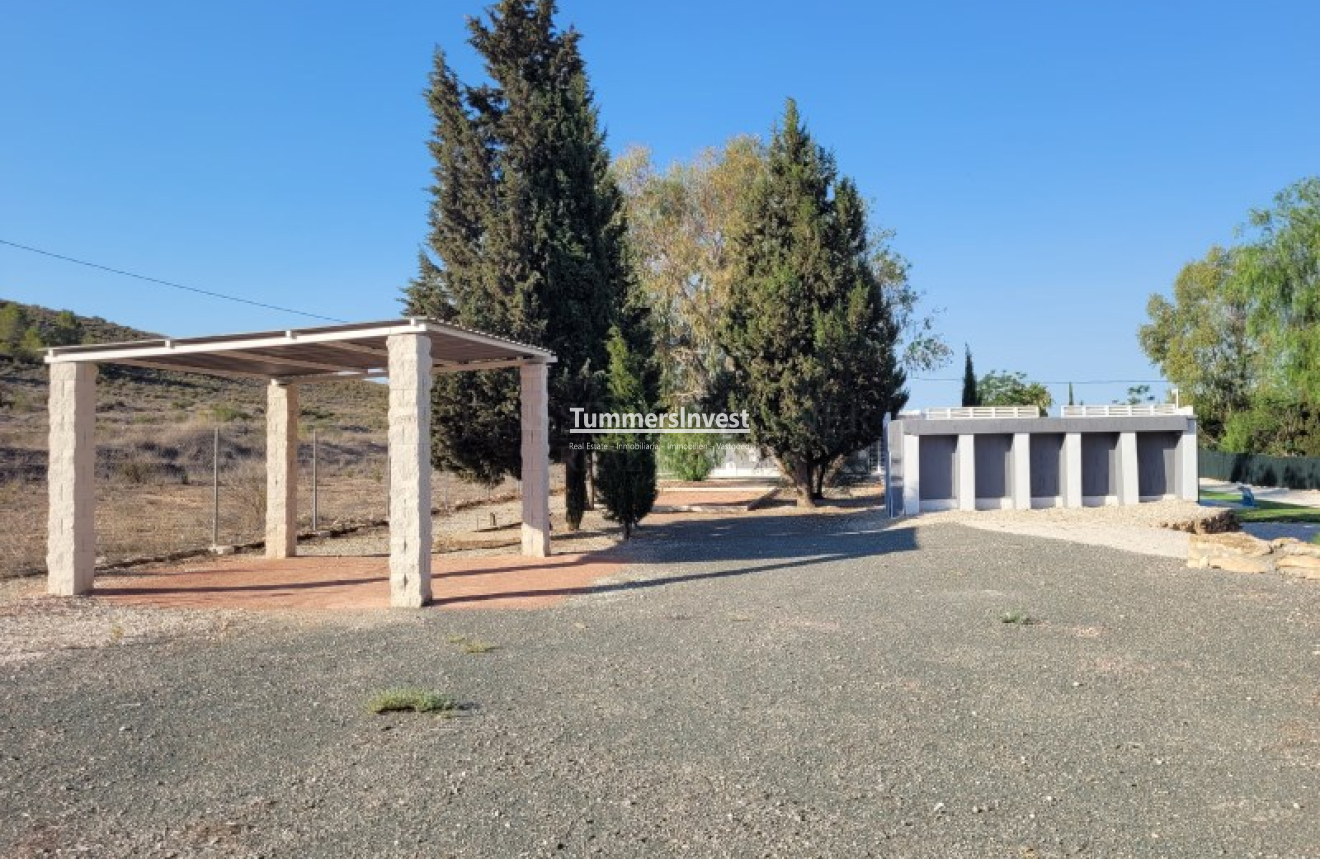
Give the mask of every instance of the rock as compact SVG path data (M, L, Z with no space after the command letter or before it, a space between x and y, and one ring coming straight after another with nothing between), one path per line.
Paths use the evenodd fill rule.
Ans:
M1201 515L1191 518L1163 522L1159 523L1159 527L1195 534L1212 534L1236 532L1241 530L1240 523L1233 509L1220 509L1207 515Z
M1262 557L1245 557L1225 556L1203 559L1202 568L1212 568L1230 572L1248 574L1257 574L1270 573L1275 571L1274 559L1268 556Z
M1301 541L1291 538L1284 538L1273 541L1271 545L1276 555L1309 557L1320 559L1320 545Z
M1217 534L1194 534L1189 538L1188 557L1188 566L1195 568L1212 568L1241 573L1265 573L1275 571L1273 548L1270 543L1241 532Z
M1320 580L1320 546L1288 538L1267 542L1243 533L1213 535L1194 535L1189 538L1188 566L1195 568L1213 568L1242 573L1264 573L1276 571L1301 578Z
M1320 580L1320 556L1308 554L1285 554L1275 560L1278 571L1302 578Z

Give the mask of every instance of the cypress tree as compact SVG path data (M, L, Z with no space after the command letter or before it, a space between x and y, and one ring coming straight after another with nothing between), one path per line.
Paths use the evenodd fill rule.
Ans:
M654 449L645 435L611 434L603 437L597 456L596 483L600 499L607 511L607 517L621 523L625 539L629 538L635 525L651 511L657 493L656 458ZM646 413L654 401L648 400L645 378L648 372L645 354L634 351L619 329L614 328L608 344L609 356L608 389L611 408L616 413Z
M608 156L575 31L556 28L553 0L502 0L488 10L486 20L469 20L470 43L485 60L489 81L476 87L462 84L438 51L426 96L435 121L429 146L435 162L427 244L420 254L418 275L405 291L409 311L481 329L553 350L559 360L551 368L549 406L552 455L565 464L569 528L578 528L586 496L583 452L568 448L570 420L570 407L598 409L603 398L607 340L612 325L619 324L634 339L644 339L648 332L630 330L639 317L625 308L634 290L625 255L622 199L608 171ZM433 437L436 464L486 483L519 471L519 396L516 372L443 374L435 386Z
M720 387L728 391L731 408L749 411L753 441L771 450L798 490L800 504L814 507L830 464L880 438L884 414L899 407L906 398L904 374L895 357L896 325L882 290L864 205L853 182L839 177L833 156L813 140L800 120L796 103L790 99L769 145L766 168L748 192L746 225L731 238L736 270L719 338L733 368Z
M971 352L969 347L965 345L965 364L961 406L966 407L973 407L981 405L981 400Z
M1071 406L1075 405L1074 396L1073 384L1070 382L1068 385L1068 405Z

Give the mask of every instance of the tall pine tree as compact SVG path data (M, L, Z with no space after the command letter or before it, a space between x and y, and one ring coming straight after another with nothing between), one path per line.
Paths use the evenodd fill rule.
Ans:
M898 408L905 399L904 376L895 356L896 327L883 288L863 202L853 182L839 177L832 154L814 142L800 120L796 104L791 99L769 145L766 168L748 193L746 223L731 243L737 267L719 337L733 368L723 383L734 409L749 411L754 441L772 451L797 488L800 505L814 506L830 464L880 438L884 414Z
M553 0L500 0L483 19L469 20L470 43L485 60L488 81L475 87L461 83L438 50L426 97L435 121L429 146L434 159L429 238L419 257L419 273L405 291L408 311L496 333L553 350L559 361L551 367L549 411L552 454L566 466L569 527L577 528L586 498L583 452L568 449L570 407L598 409L603 398L610 326L619 325L631 341L647 338L645 314L628 310L634 286L627 262L621 196L608 171L608 156L575 31L556 27ZM518 382L512 371L442 375L435 386L433 437L436 464L477 480L494 482L519 470Z

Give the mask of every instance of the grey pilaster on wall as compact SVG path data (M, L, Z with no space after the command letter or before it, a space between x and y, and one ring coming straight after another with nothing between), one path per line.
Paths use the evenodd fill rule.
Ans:
M1013 435L1011 452L1012 470L1012 507L1019 510L1030 509L1032 505L1031 478L1031 433L1020 432Z
M1065 436L1062 454L1063 464L1063 506L1072 508L1081 507L1083 503L1082 476L1082 441L1080 432L1068 432Z

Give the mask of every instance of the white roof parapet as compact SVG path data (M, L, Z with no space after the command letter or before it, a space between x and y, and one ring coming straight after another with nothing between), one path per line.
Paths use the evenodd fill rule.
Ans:
M1134 417L1188 415L1194 415L1192 407L1180 407L1173 404L1121 404L1099 405L1075 405L1062 407L1062 418L1109 417Z
M921 414L925 419L936 420L965 419L1009 419L1040 418L1040 409L1036 406L991 406L987 407L966 407L932 408L923 410Z

